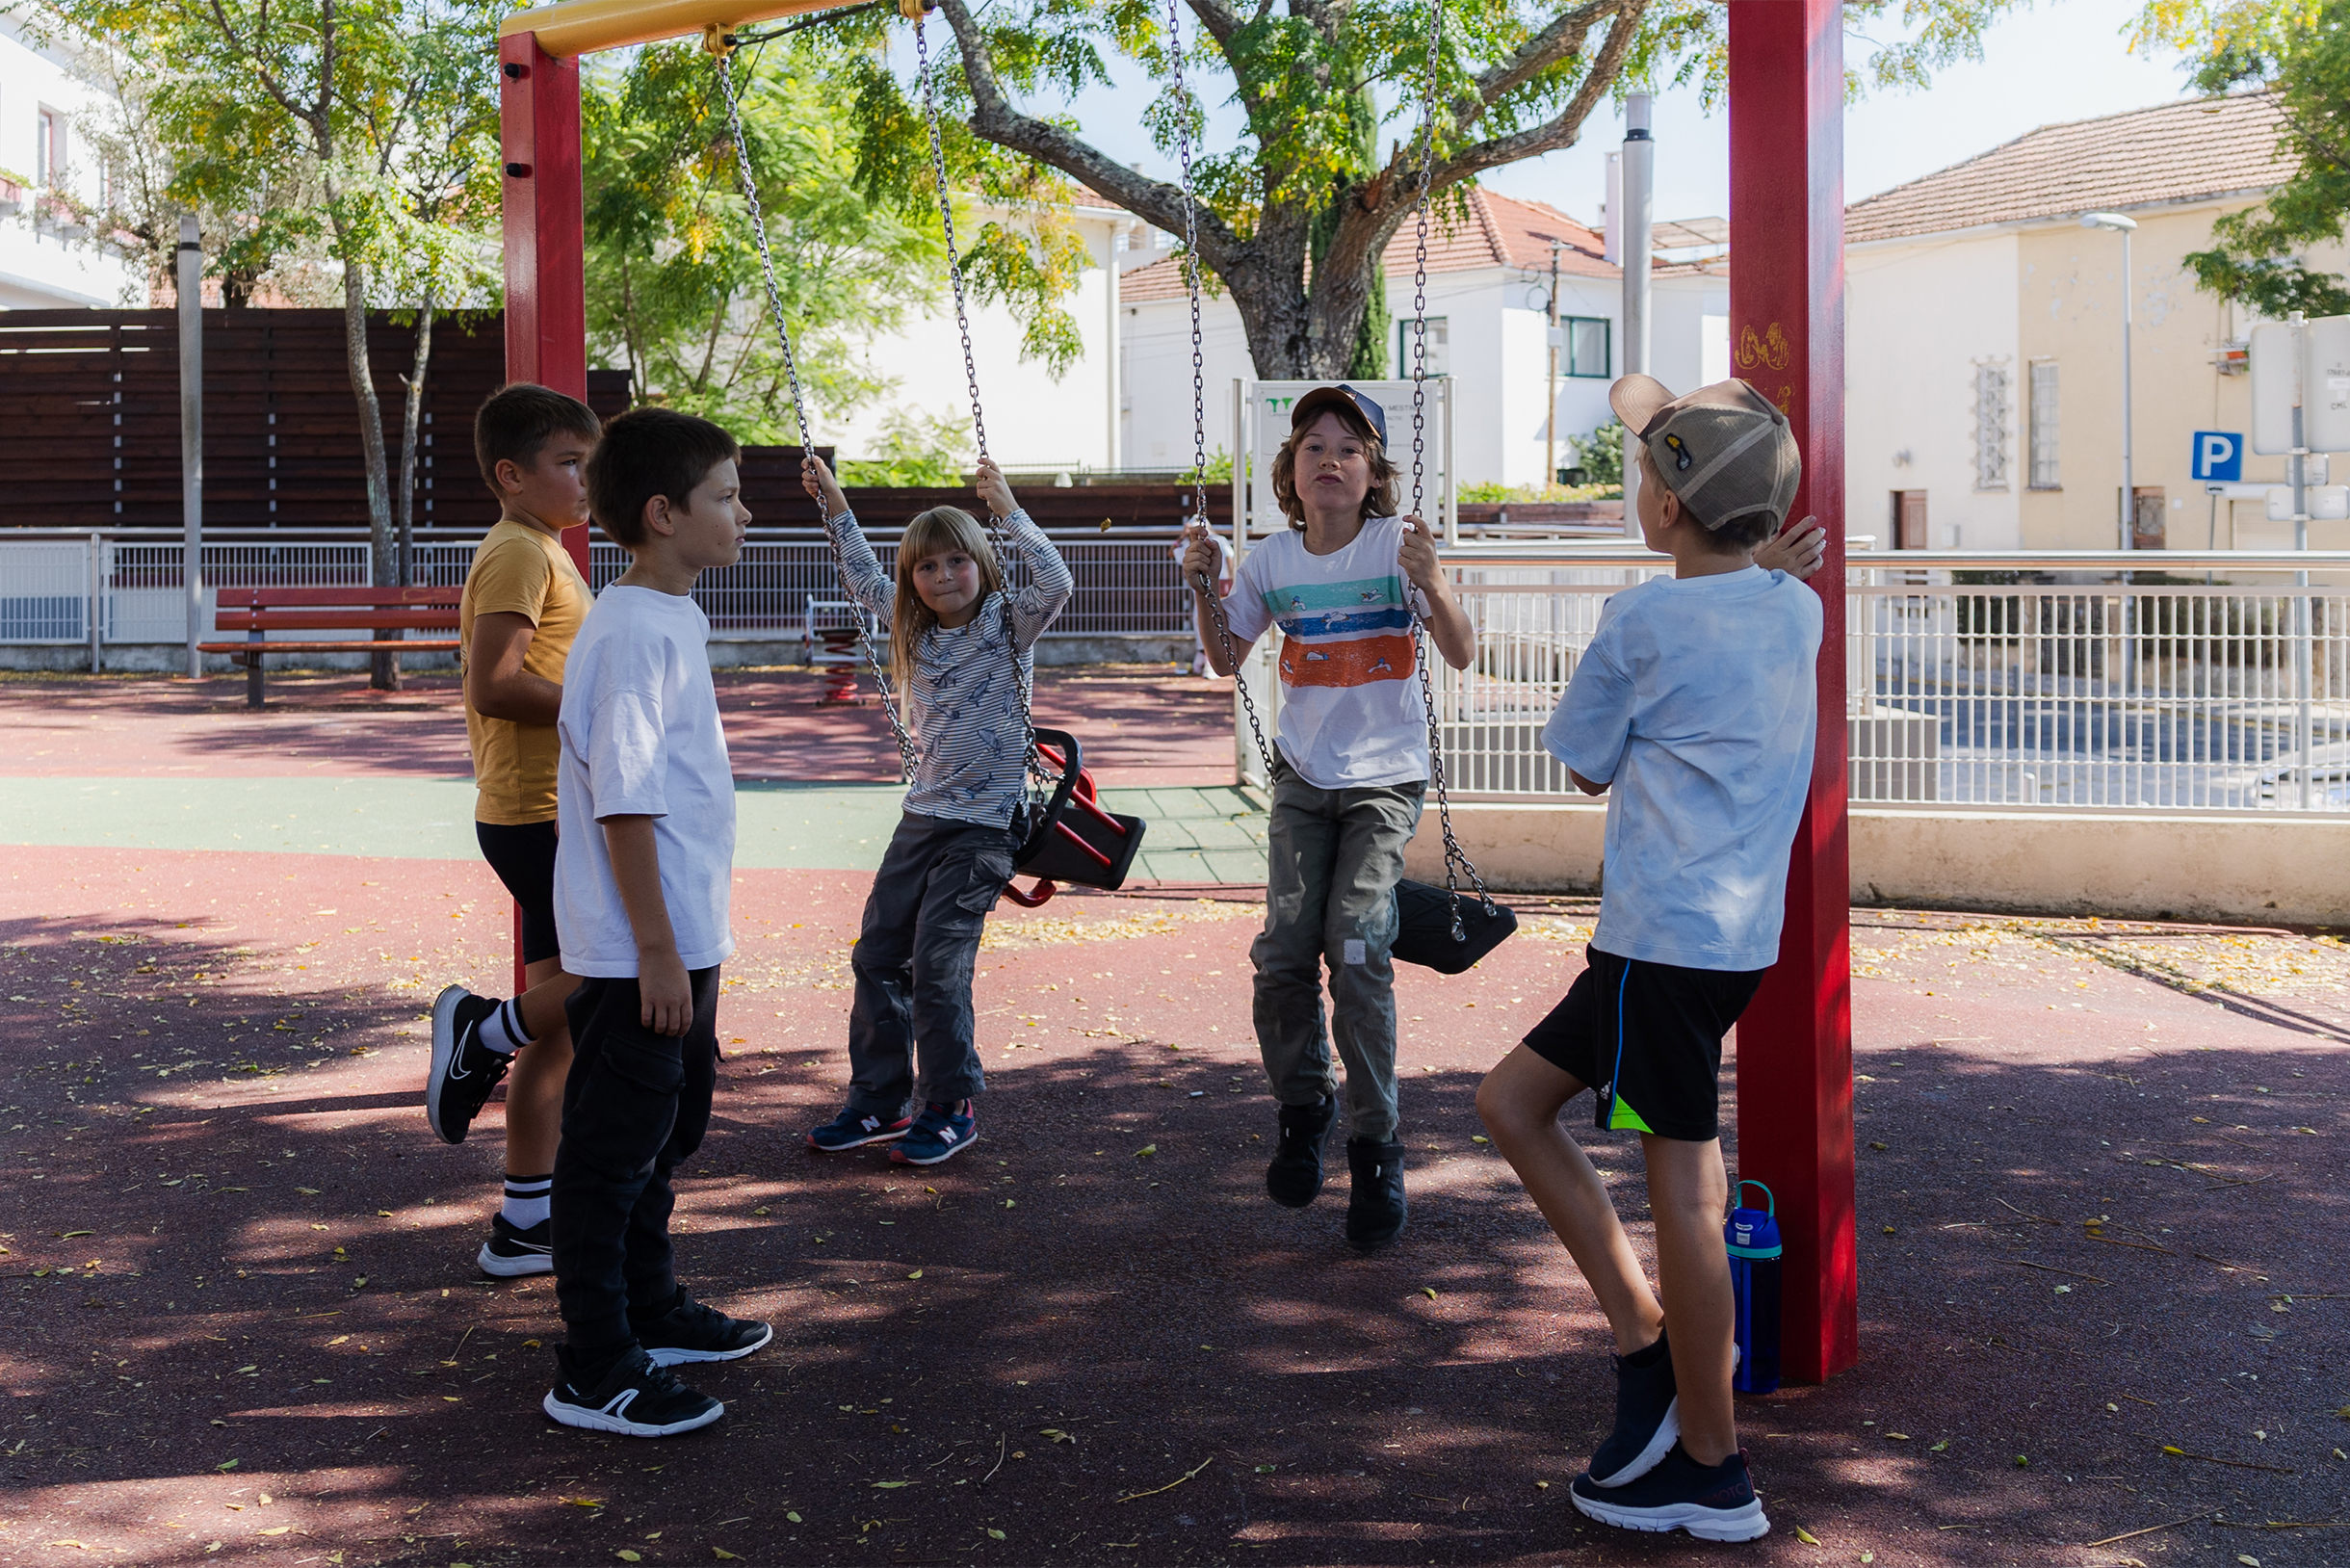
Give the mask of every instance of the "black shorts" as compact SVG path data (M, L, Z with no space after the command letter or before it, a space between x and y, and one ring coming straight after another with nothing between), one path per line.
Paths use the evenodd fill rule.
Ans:
M1587 948L1587 966L1562 1001L1524 1039L1525 1046L1597 1091L1596 1127L1625 1129L1681 1140L1705 1142L1718 1137L1718 1080L1722 1039L1753 999L1763 973L1703 970L1628 958Z
M558 842L556 822L519 824L476 823L478 843L486 861L520 907L522 961L526 964L560 957L560 944L554 913L554 879Z

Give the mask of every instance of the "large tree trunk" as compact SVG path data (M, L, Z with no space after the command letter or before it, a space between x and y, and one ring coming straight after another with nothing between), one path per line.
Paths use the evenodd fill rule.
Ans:
M424 295L416 329L416 346L411 373L405 379L402 455L398 512L398 584L404 587L412 585L414 536L414 501L421 411L429 365L436 304L430 287Z
M345 327L349 375L358 409L371 536L372 584L377 587L396 586L398 576L397 546L390 501L389 463L379 401L374 384L367 337L367 317L364 267L355 260L347 260L344 267ZM372 655L370 687L383 691L399 691L401 675L397 652L383 651ZM397 640L398 633L377 632L378 641Z

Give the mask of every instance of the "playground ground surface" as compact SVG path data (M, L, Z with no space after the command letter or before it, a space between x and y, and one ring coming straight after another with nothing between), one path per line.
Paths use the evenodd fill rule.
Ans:
M484 1283L470 1261L495 1202L499 1111L452 1150L423 1126L424 1008L448 981L503 988L509 909L472 849L461 722L445 678L377 695L348 677L273 677L270 711L245 713L242 682L39 679L1 683L0 1152L12 1196L0 1220L0 1563L1266 1563L2350 1564L2350 950L2312 932L1856 910L1853 936L1862 1359L1828 1384L1741 1401L1742 1434L1776 1529L1745 1549L1614 1533L1574 1513L1566 1488L1607 1419L1606 1334L1590 1299L1475 1121L1476 1081L1579 971L1591 904L1517 899L1526 929L1468 976L1401 975L1412 1226L1395 1249L1361 1259L1338 1240L1346 1183L1297 1214L1261 1195L1271 1117L1247 1023L1262 828L1229 782L1228 698L1160 671L1044 678L1038 714L1071 719L1111 785L1155 812L1153 883L993 920L978 989L990 1090L970 1154L920 1174L867 1154L818 1163L798 1139L841 1096L848 945L891 815L889 746L872 711L816 709L804 675L754 672L722 682L745 823L718 1115L680 1189L680 1264L705 1298L776 1324L770 1349L696 1377L730 1412L709 1431L653 1444L560 1429L537 1412L559 1330L548 1282ZM1581 1129L1633 1229L1649 1244L1636 1143Z

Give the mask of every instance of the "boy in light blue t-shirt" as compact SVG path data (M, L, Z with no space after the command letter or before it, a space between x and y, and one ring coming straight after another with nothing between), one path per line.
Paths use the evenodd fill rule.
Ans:
M1786 417L1743 381L1719 382L1678 399L1649 377L1628 376L1611 389L1611 405L1641 442L1638 514L1648 545L1674 558L1675 571L1613 596L1543 739L1586 794L1609 793L1602 909L1584 970L1566 997L1482 1083L1476 1103L1492 1136L1587 1279L1616 1336L1618 1391L1614 1428L1571 1489L1578 1509L1606 1524L1724 1540L1751 1540L1769 1530L1738 1447L1732 1409L1733 1303L1721 1231L1729 1191L1717 1131L1720 1045L1778 955L1789 849L1812 776L1822 612L1817 595L1797 577L1755 565L1756 548L1777 533L1800 480L1800 457ZM1586 1085L1597 1090L1597 1125L1640 1135L1656 1228L1660 1307L1591 1163L1557 1116Z

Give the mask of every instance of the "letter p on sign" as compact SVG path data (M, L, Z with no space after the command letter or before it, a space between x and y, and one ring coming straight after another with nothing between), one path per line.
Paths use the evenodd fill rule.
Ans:
M2243 449L2243 436L2237 432L2200 431L2193 433L2192 476L2196 481L2222 483L2239 483Z

